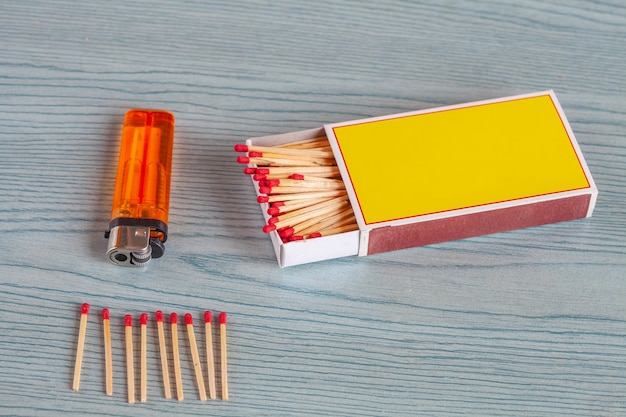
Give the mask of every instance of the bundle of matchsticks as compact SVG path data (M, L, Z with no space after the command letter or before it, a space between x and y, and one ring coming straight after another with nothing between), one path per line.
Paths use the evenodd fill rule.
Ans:
M247 156L238 156L237 162L248 165L243 172L251 176L258 184L259 195L256 201L268 204L267 212L270 217L268 222L263 228L264 233L277 232L284 243L288 242L342 233L359 229L328 140L325 136L276 146L258 146L239 144L233 148L238 152L247 152Z
M133 344L132 315L124 315L128 403L132 405L136 401L135 384L134 348ZM194 330L192 314L188 313L183 315L190 348L199 396L202 401L207 399L204 376ZM156 329L158 334L164 396L168 399L172 398L172 393L169 372L170 364L167 353L167 342L165 336L163 313L159 309L155 313ZM206 355L206 363L209 398L213 399L217 398L212 333L212 314L208 310L204 312ZM176 397L180 402L184 399L178 337L178 315L174 311L170 316L170 336L176 393ZM111 332L110 327L110 313L108 308L103 308L102 313L102 322L105 363L105 391L108 396L113 395ZM140 402L147 402L147 338L148 314L143 312L140 316ZM75 391L79 391L83 356L90 305L84 302L81 311L78 340L74 372L73 387ZM228 401L228 389L226 339L226 313L222 312L219 316L220 343L221 399Z

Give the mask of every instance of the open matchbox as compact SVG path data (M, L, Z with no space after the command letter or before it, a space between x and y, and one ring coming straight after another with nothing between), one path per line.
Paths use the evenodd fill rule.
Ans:
M357 220L359 230L333 235L284 243L276 232L269 232L280 267L284 267L347 256L367 255L587 217L591 216L597 197L597 189L574 135L554 92L550 90L534 93L325 125L321 128L249 139L247 145L272 146L324 136L328 138ZM263 203L261 208L266 221L268 204ZM260 195L257 182L253 181L256 191Z

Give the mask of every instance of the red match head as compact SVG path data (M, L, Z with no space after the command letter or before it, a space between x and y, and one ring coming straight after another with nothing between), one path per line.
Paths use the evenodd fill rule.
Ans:
M263 186L259 187L259 192L262 194L270 194L272 192L272 188L267 186Z
M90 305L87 303L83 303L81 309L81 314L87 314L89 313Z
M190 313L186 313L184 316L185 324L188 325L193 325L193 317Z
M244 174L249 175L255 174L256 172L256 168L252 167L245 167L243 170Z
M178 316L176 312L172 312L170 315L170 320L171 324L177 324L178 322Z
M212 321L212 315L211 311L208 310L204 312L204 319L205 323L211 323Z
M304 180L304 175L295 173L289 176L290 179L299 180Z
M140 316L140 324L143 325L147 325L148 318L148 314L146 313L142 313Z
M238 156L236 160L237 160L238 163L246 164L250 163L250 158L245 156Z
M102 316L103 320L110 320L110 313L108 308L104 308L102 311Z
M248 156L251 157L262 157L263 155L263 153L262 152L254 151L250 151L249 153L248 151Z
M156 321L159 322L163 322L163 312L161 310L157 310L155 314L156 316Z
M293 227L286 227L278 231L280 237L286 239L293 235L294 233L295 232Z
M248 150L248 146L244 144L237 144L234 146L234 150L237 152L247 152Z
M311 233L308 237L309 238L315 238L322 237L322 233L320 232L313 232L315 233Z
M227 320L227 313L223 312L220 312L219 317L219 321L221 325L225 325Z
M257 198L257 202L260 203L267 203L269 200L268 196L258 196Z
M124 325L127 327L131 327L132 325L132 315L128 314L126 314L124 320Z
M280 209L277 207L270 207L269 209L268 207L267 213L272 216L274 216L280 213Z
M262 229L264 233L269 233L277 229L275 225L269 225L269 224L265 226Z

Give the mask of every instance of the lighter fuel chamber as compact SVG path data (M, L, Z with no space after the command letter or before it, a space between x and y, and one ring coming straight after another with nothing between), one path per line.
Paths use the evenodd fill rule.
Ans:
M167 229L169 206L173 142L175 116L170 112L157 110L131 109L125 115L109 229L105 234L108 239L107 257L115 264L127 266L143 266L153 258L161 257L164 253L164 244L167 239Z

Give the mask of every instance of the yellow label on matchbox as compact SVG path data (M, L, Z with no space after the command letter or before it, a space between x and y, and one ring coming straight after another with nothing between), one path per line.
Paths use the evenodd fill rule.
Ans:
M391 118L380 118L330 125L347 178L355 200L366 225L487 205L589 188L590 182L568 130L566 121L561 118L558 105L550 92L534 96L522 96L502 101L475 102L465 106L454 106L398 115Z

